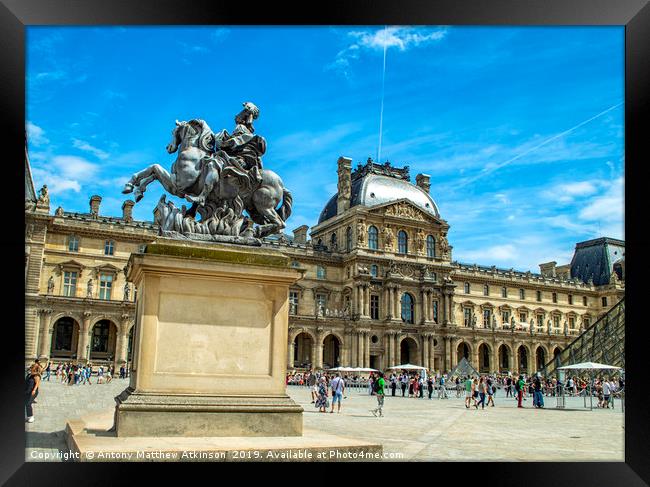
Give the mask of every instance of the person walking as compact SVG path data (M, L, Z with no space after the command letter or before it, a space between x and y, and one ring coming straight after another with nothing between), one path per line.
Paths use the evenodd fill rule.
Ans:
M432 394L434 390L434 384L433 377L431 376L429 376L427 380L428 395L428 399L431 400L432 398Z
M406 388L407 388L408 379L406 375L407 374L402 374L400 381L401 383L402 397L405 397Z
M321 377L318 383L317 388L318 392L317 397L315 404L315 407L319 408L319 412L325 413L328 406L328 398L326 381L325 377Z
M465 407L468 408L470 407L470 402L473 398L474 387L474 383L470 377L467 377L467 378L465 382ZM476 403L475 399L473 403Z
M523 408L522 402L523 398L523 393L525 386L525 382L523 378L524 377L520 375L518 380L516 383L515 387L517 394L518 406L516 407L521 408Z
M383 417L383 409L385 393L384 390L385 385L385 381L383 377L383 373L379 372L378 377L376 383L374 387L378 405L376 409L370 411L374 414L372 415L376 416L379 415L379 417Z
M512 397L512 385L513 381L511 377L509 376L506 380L506 397Z
M479 394L479 399L478 404L480 404L482 409L486 408L485 407L485 400L487 393L487 389L485 381L483 377L481 377L479 381L477 389ZM478 405L476 407L478 410Z
M41 374L42 370L39 364L35 363L30 367L28 375L26 376L25 391L24 395L25 403L26 422L30 423L34 422L33 404L38 395L41 379Z
M487 406L491 406L494 407L495 405L493 397L494 397L496 385L492 381L488 376L486 383L487 387L487 393L488 397Z
M542 385L541 380L539 372L535 377L533 381L533 403L534 407L539 408L544 408L544 401L542 391Z
M43 378L49 382L50 381L51 369L51 363L49 360L45 369L45 378Z
M391 378L390 386L391 390L391 393L392 397L396 397L395 396L397 385L397 379L394 374Z
M330 413L334 413L334 405L338 402L338 408L337 412L340 413L341 411L341 404L345 386L344 380L341 377L340 373L337 372L336 377L332 380L330 384L332 392L332 404Z

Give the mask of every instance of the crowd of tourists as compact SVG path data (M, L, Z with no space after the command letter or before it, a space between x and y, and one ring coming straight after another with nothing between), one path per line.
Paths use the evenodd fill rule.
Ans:
M44 367L37 358L33 364L28 367L25 378L25 406L26 422L33 423L34 419L33 405L37 403L36 398L39 392L41 382L46 381L50 382L53 376L59 383L72 386L75 385L93 385L93 378L96 384L111 383L115 372L114 365L105 366L100 364L96 369L91 363L84 364L69 362L62 362L57 365L49 361ZM128 370L125 366L121 366L119 370L119 377L125 380L128 376Z
M498 391L503 391L504 397L516 400L518 408L523 408L526 401L530 398L534 408L544 408L544 397L568 396L572 397L587 396L590 390L593 396L598 398L597 407L607 408L613 406L612 397L621 395L624 389L624 381L622 377L615 380L609 377L600 377L593 380L591 389L589 388L590 378L575 376L569 377L563 382L556 378L544 378L538 373L532 376L505 374L484 374L460 377L456 376L449 378L444 375L434 376L404 371L391 373L389 377L380 372L371 373L367 376L331 374L326 371L308 371L286 374L286 384L310 387L312 403L324 414L330 406L330 392L332 397L330 414L334 412L335 404L341 410L341 399L346 398L345 389L351 385L365 385L368 395L375 395L377 399L377 408L370 411L377 416L383 416L384 397L388 394L393 397L397 396L431 400L435 393L439 399L449 399L451 391L455 391L458 398L464 395L466 408L483 409L496 406L495 397Z

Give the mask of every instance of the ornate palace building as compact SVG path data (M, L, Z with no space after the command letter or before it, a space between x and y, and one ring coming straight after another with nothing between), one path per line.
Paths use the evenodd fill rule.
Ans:
M557 266L555 262L540 264L540 274L455 262L447 236L449 226L431 196L430 177L419 173L412 184L408 169L369 161L352 171L352 160L342 157L338 161L338 191L326 204L316 225L310 229L305 224L288 234L265 239L264 245L281 249L291 258L293 266L304 270L304 277L290 289L289 348L287 363L289 369L355 366L382 369L401 363L422 365L436 372L450 371L464 356L480 372L535 372L624 297L624 241L604 238L577 243L571 264ZM158 229L150 222L134 221L131 213L134 202L125 200L121 218L100 215L101 196L91 196L88 213L72 213L61 208L51 211L46 187L36 195L26 154L25 317L25 359L45 358L122 364L129 361L137 292L125 279L124 269L131 253L140 252L157 237Z

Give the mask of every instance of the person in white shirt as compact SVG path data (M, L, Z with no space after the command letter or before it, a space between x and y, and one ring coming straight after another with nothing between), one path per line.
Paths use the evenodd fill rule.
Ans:
M603 407L608 409L609 405L611 392L611 385L609 381L603 381L602 385L603 391Z
M345 381L341 378L340 373L337 373L335 378L331 381L330 385L332 390L332 404L330 413L334 413L334 404L338 402L338 408L337 412L340 413L341 411L341 406L343 395L345 388Z

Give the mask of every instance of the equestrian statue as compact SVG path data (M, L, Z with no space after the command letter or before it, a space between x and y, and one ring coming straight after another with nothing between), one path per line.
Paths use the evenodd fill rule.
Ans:
M168 154L178 153L170 172L158 164L154 164L133 175L123 188L123 193L134 193L136 203L142 199L148 185L156 179L168 193L186 200L193 205L188 209L184 205L179 209L163 195L154 211L154 222L158 224L162 235L209 240L211 236L220 236L259 238L279 233L284 229L292 208L292 195L275 172L263 168L261 156L266 152L266 140L255 132L252 122L259 117L259 109L252 102L244 102L242 111L235 117L236 126L231 135L226 129L214 134L204 120L177 121L167 148ZM212 240L225 240L217 237ZM197 221L197 212L201 218Z

